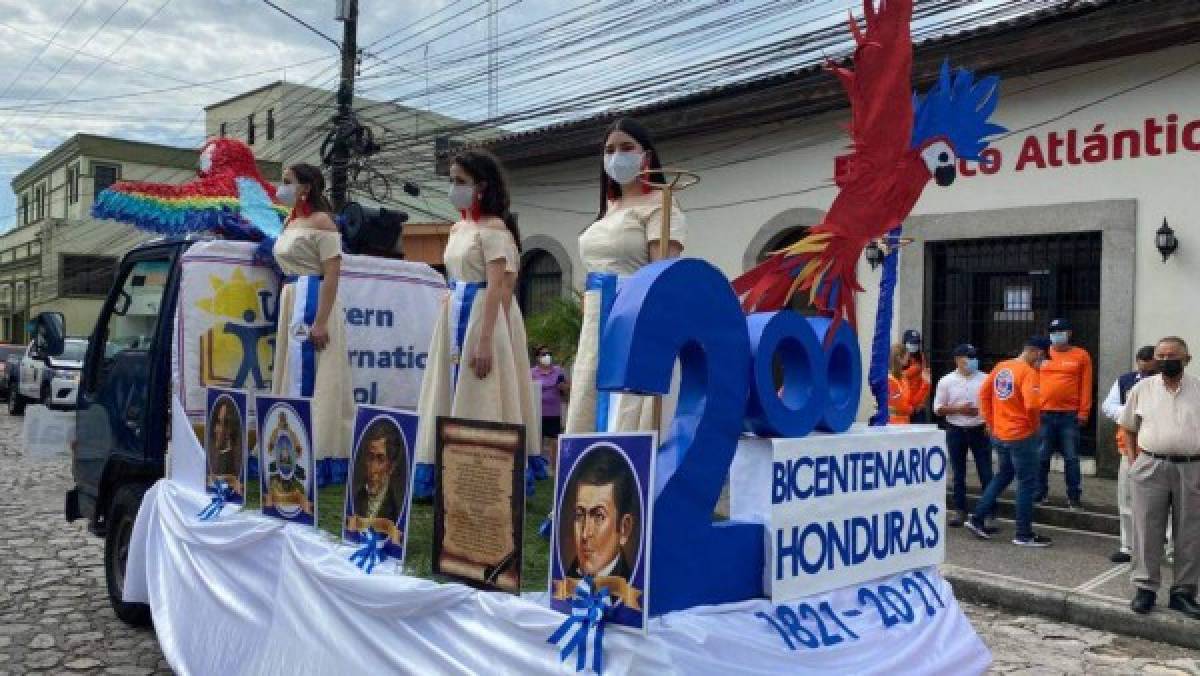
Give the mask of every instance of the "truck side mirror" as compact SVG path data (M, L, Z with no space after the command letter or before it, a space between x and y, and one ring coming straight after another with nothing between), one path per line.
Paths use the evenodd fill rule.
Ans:
M63 314L59 312L42 312L33 318L33 333L35 337L35 341L44 351L44 356L60 356L64 350L65 328L65 320Z

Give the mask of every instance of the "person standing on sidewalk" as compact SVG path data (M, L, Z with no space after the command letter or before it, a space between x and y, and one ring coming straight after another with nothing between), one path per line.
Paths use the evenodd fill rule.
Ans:
M1171 517L1175 552L1169 607L1200 620L1200 605L1196 600L1197 586L1200 582L1200 378L1183 373L1191 358L1183 338L1172 336L1160 340L1154 348L1159 374L1145 379L1132 388L1119 419L1132 459L1129 475L1134 512L1132 581L1137 590L1130 607L1136 612L1145 614L1153 608L1160 583L1164 531L1169 513Z
M991 447L980 410L980 392L987 375L979 371L979 363L976 350L972 345L963 344L956 347L953 354L957 368L938 380L933 406L934 413L947 419L946 442L951 462L953 486L951 504L954 511L948 518L948 526L961 527L967 517L966 489L967 457L968 449L973 456L981 487L986 488L992 480L992 468Z
M928 361L923 350L923 342L920 332L914 329L907 329L903 335L903 344L908 357L902 378L909 394L912 411L910 417L910 423L923 424L932 422L929 414L928 401L932 380Z
M1091 357L1085 349L1070 345L1072 332L1068 320L1059 318L1050 323L1050 339L1053 345L1040 371L1042 404L1039 484L1035 501L1042 504L1048 496L1048 476L1053 453L1057 450L1063 456L1068 502L1068 508L1074 511L1081 509L1081 478L1079 454L1080 430L1087 424L1092 404L1093 374Z
M892 346L890 356L888 402L889 414L888 425L906 425L913 422L912 415L927 398L930 387L927 370L922 368L921 362L916 361L905 345L897 344Z
M1037 487L1038 429L1040 418L1040 402L1038 365L1045 359L1051 343L1046 337L1038 336L1029 339L1019 357L999 363L985 379L980 391L980 408L1000 461L999 471L989 483L965 526L978 537L989 540L995 529L986 526L985 519L993 510L997 499L1015 477L1017 481L1016 502L1016 531L1013 543L1020 546L1048 547L1052 539L1034 533L1032 529L1033 497Z
M1113 384L1101 407L1104 414L1118 424L1116 435L1117 448L1121 456L1118 474L1117 492L1120 532L1120 548L1109 557L1113 563L1127 563L1131 561L1133 521L1133 510L1128 478L1128 472L1130 464L1128 447L1125 442L1125 437L1119 426L1119 420L1129 392L1140 380L1155 374L1154 346L1148 345L1140 348L1135 355L1136 370L1121 375Z

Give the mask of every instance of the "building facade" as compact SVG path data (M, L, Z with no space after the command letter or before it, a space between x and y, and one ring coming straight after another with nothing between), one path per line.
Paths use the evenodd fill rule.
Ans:
M960 163L958 180L946 189L930 183L903 231L915 241L901 250L893 332L916 327L925 335L937 377L951 369L950 351L967 340L982 349L985 367L1014 353L1029 335L1046 332L1051 317L1066 316L1076 325L1076 342L1091 350L1096 367L1096 393L1101 399L1117 376L1130 368L1135 348L1174 333L1200 344L1200 313L1191 311L1190 285L1200 277L1200 210L1192 196L1200 162L1200 5L1180 0L1152 2L1090 2L923 43L916 48L915 87L926 90L942 60L1004 78L995 121L1008 128L979 163ZM831 180L835 157L846 153L846 100L833 76L816 67L706 92L633 111L657 136L664 165L697 171L702 181L679 197L688 221L687 255L708 259L732 278L821 220L837 191ZM508 163L523 234L523 278L552 295L581 288L585 272L578 257L577 237L596 214L602 140L611 115L501 138L490 146ZM877 307L880 274L863 259L857 274L866 291L856 301L865 364ZM1102 474L1115 472L1112 425L1094 414L1084 441ZM1165 261L1154 239L1165 219L1174 230L1180 247ZM866 417L875 407L865 388L859 415Z
M432 186L429 181L435 174L434 138L444 131L462 135L463 123L450 117L389 102L356 97L353 105L360 122L370 128L379 150L356 171L351 168L350 198L366 204L402 210L410 216L402 235L405 258L440 265L449 225L458 218L436 181ZM335 91L293 83L278 81L205 107L208 136L231 136L249 143L258 158L289 165L302 162L322 166L322 154L337 108ZM402 185L406 179L422 185L423 194L415 198L404 193ZM472 130L464 138L480 138L487 131Z
M125 224L90 217L94 196L118 180L182 183L195 177L198 150L78 133L13 178L12 187L18 202L16 227L0 236L0 341L21 343L26 340L25 324L31 316L43 311L63 312L69 334L89 334L122 255L151 236ZM277 180L280 172L278 163L260 162L260 169L269 180Z

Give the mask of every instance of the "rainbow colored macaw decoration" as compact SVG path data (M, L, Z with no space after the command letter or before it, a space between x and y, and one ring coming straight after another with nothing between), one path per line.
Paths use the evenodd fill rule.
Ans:
M194 233L210 233L226 239L262 242L274 240L280 234L289 209L275 201L275 186L265 181L259 172L252 151L243 143L232 138L211 139L202 146L197 179L179 185L121 180L105 190L96 199L91 211L94 217L125 222L145 231L168 236L182 236Z
M864 0L865 33L851 16L850 26L856 45L852 69L828 65L844 86L851 103L850 153L836 158L834 179L839 191L824 219L800 241L780 251L732 282L746 312L764 312L784 308L796 292L807 292L810 303L839 322L845 320L855 324L854 293L863 291L856 278L856 265L867 244L900 226L910 213L930 180L947 187L955 180L958 159L977 160L991 136L1007 130L988 121L998 102L998 77L975 79L971 72L943 64L937 84L924 98L911 92L913 52L911 34L913 0L882 0L877 10L874 0Z

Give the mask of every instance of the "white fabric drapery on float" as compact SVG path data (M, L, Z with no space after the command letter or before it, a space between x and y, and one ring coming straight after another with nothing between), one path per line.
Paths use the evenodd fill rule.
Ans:
M127 567L125 600L150 603L162 651L179 674L255 674L264 675L389 673L420 674L462 673L495 674L573 673L574 657L560 663L557 648L546 641L565 617L547 608L540 594L517 597L383 572L366 575L347 560L348 551L312 529L283 523L229 506L215 521L200 521L196 516L210 501L202 494L165 478L148 490L137 519ZM930 617L918 605L914 621L884 629L873 609L854 620L859 638L828 647L789 649L777 631L754 613L772 613L773 605L765 600L687 610L652 619L648 636L611 627L604 635L606 673L702 674L867 673L982 673L991 656L955 602L950 586L931 568L924 570L946 605ZM855 587L803 599L815 607L827 600L833 608L860 607Z

